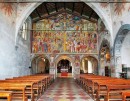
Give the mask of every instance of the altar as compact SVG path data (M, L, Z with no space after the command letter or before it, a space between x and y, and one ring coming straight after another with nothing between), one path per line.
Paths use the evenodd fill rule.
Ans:
M68 69L61 69L61 76L68 76Z

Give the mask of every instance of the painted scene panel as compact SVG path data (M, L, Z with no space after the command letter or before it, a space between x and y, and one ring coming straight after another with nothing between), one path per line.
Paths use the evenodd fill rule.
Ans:
M33 32L32 49L32 53L97 53L97 44L98 40L97 31L97 26L96 24L80 18L81 17L70 15L65 13L57 15L57 16L46 19L44 19L38 22L33 24Z

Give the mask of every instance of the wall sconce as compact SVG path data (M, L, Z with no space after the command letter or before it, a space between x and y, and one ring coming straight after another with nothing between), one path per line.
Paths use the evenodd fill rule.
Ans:
M106 53L106 55L105 56L107 61L110 61L110 53Z
M45 58L41 58L44 62L45 62Z

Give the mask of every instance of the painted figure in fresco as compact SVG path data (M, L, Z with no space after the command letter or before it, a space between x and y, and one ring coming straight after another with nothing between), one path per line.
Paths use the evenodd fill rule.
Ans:
M70 46L71 52L74 52L75 48L74 47L74 43L75 42L71 41Z
M52 52L51 51L51 45L48 41L47 45L48 49L48 53Z
M90 32L92 33L85 31L81 31L83 30L87 30L87 28L91 30L92 29L94 24L92 23L88 25L89 21L85 20L81 21L82 19L79 18L72 15L66 14L59 14L59 15L49 19L44 19L43 26L42 24L44 30L61 30L63 29L67 31L38 31L34 32L33 33L33 41L32 45L33 45L32 51L35 52L42 52L49 53L54 51L63 52L72 52L76 53L83 52L83 53L89 51L89 52L94 51L95 51L97 43L97 34L94 32ZM74 30L72 31L70 31L70 30ZM37 25L36 27L38 27ZM75 30L77 31L73 31ZM34 41L35 39L35 43Z
M46 52L48 52L48 47L46 42L43 42L44 52L48 53Z
M77 52L80 52L81 50L80 42L78 42L77 45Z
M77 43L75 39L74 42L74 52L77 52Z
M80 56L76 55L75 58L75 65L77 68L80 64Z
M38 45L36 41L33 41L33 45L32 52L34 53L38 52Z

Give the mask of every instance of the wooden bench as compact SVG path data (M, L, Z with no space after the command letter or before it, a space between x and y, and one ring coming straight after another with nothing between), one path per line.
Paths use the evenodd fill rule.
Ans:
M114 100L118 100L122 101L122 91L125 91L130 90L130 85L107 85L107 94L104 100L104 101L108 101L112 100L110 101Z
M9 84L1 84L0 82L0 90L4 90L7 91L5 90L11 91L15 91L15 92L20 91L22 91L22 96L21 99L22 97L22 101L27 101L27 97L25 96L25 92L26 86L21 85ZM13 93L14 93L14 92L13 92Z
M115 81L109 81L109 82L106 81L106 82L99 82L97 84L98 85L98 88L96 93L96 99L97 99L97 101L99 101L100 98L100 96L106 96L108 91L107 89L110 89L107 87L109 85L117 86L118 87L120 85L124 86L124 85L130 85L130 82L125 80L116 80L116 82ZM117 89L118 90L118 88ZM106 82L107 82L107 83ZM116 87L115 88L116 88ZM116 90L116 89L115 90Z
M126 90L128 91L122 91L122 101L127 101L127 97L130 97L130 90ZM129 98L129 100L130 100L130 99Z
M12 91L0 91L0 98L2 98L6 97L7 99L7 101L12 101Z
M5 80L0 80L0 90L2 90L7 91L5 90L13 91L13 96L14 94L18 99L18 97L20 98L21 96L22 100L22 101L26 101L27 99L28 94L31 98L31 101L34 101L35 97L38 97L36 98L40 97L43 92L44 91L45 91L54 79L54 76L52 75L45 75L39 74L41 75L37 74L39 75L30 75L18 77L9 78ZM14 96L12 97L15 98Z
M82 75L79 77L80 85L84 88L88 88L86 89L89 95L92 95L93 98L97 100L95 101L99 101L100 100L100 96L102 96L106 97L107 93L107 84L111 85L109 84L118 85L125 85L130 84L130 80L128 81L127 79L127 81L124 79L115 78L102 76L90 75ZM115 81L116 79L116 83ZM106 101L105 99L104 101Z

